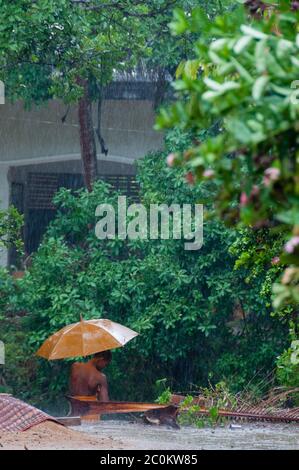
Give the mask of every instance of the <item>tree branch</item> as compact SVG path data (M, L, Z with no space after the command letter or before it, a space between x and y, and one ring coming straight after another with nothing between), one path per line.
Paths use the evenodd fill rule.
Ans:
M102 138L101 130L101 126L102 106L102 86L98 86L99 96L98 100L97 115L97 127L96 132L99 142L101 149L101 153L105 155L106 157L108 154L108 147L107 149L103 136Z

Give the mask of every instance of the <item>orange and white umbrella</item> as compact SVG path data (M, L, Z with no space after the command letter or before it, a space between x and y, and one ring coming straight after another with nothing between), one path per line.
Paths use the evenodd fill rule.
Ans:
M82 320L82 317L80 322L74 323L66 326L48 338L39 349L36 354L41 357L51 360L58 359L88 356L103 351L122 347L128 342L138 335L135 331L107 319Z

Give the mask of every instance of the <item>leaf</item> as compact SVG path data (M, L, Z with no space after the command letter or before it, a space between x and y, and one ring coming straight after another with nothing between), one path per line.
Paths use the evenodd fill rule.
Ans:
M197 7L193 9L191 17L191 25L190 29L194 32L196 32L200 31L201 34L208 32L210 28L211 24L210 18L208 16L206 12L203 8L199 7Z
M287 73L283 68L277 61L272 53L268 53L267 57L266 58L267 68L270 73L280 78L287 78Z
M258 39L266 39L268 36L264 33L255 29L250 26L245 25L241 25L241 28L240 28L243 33L253 38Z
M237 54L239 54L250 45L253 39L252 36L248 36L244 35L246 36L241 37L236 43L233 48L233 51Z
M218 52L221 51L228 42L228 39L226 38L220 38L222 39L218 39L211 42L210 46L210 50Z
M208 78L204 79L204 80L207 86L211 86L209 87L212 88L212 91L208 91L206 92L202 95L202 99L209 101L214 99L215 98L224 94L229 91L238 89L240 88L240 84L233 81L231 81L225 82L221 84L215 81Z
M233 81L229 81L222 83L219 90L221 93L222 94L228 91L233 90L240 89L241 87L242 86L238 83Z
M288 96L292 93L292 89L290 88L282 87L277 85L273 83L270 84L271 89L277 93L278 94L284 96Z
M254 54L256 68L259 73L264 73L267 69L267 64L266 60L268 52L268 47L267 40L262 40L257 43L255 49L255 56Z
M219 415L219 411L217 407L215 406L214 406L209 409L209 415L212 420L212 421L216 421L217 420Z
M286 224L297 226L295 225L299 225L299 214L298 205L297 207L293 207L293 208L287 211L279 213L276 215L276 219Z
M207 77L204 78L204 83L211 89L215 91L219 91L221 88L221 84Z
M188 78L190 78L194 81L197 77L199 66L199 61L197 60L190 60L185 63L184 72Z
M299 59L298 59L294 56L292 56L291 59L292 64L296 67L299 68Z
M168 25L173 34L179 35L183 33L187 30L188 26L188 21L185 14L183 10L176 8L173 13L174 18L172 22Z
M215 65L224 65L227 63L222 59L210 48L209 52L208 53L211 60Z
M247 82L251 84L254 81L253 78L250 73L246 70L244 66L233 57L232 58L231 60L235 67L238 72L243 79Z
M233 134L238 141L247 144L251 142L252 135L245 123L240 120L231 120L227 125L228 130Z
M202 99L208 101L213 101L218 97L220 96L219 92L213 91L208 91L202 94Z
M183 74L186 62L187 61L181 61L179 65L176 70L175 77L176 75L176 79L180 78L182 75Z
M252 89L252 95L253 99L257 101L261 98L265 91L268 83L269 83L269 77L266 75L262 75L264 76L259 77L255 82Z
M277 44L276 51L277 56L279 59L283 59L294 50L294 45L291 41L283 39L280 39Z

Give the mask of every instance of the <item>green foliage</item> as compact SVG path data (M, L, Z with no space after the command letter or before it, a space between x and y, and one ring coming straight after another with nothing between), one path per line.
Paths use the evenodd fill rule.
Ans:
M14 294L14 285L13 280L9 275L6 269L1 268L0 271L0 317L1 321L4 317L3 314L8 312L9 307L9 301L10 297Z
M162 111L157 123L158 128L178 126L183 129L202 130L218 122L222 132L203 140L185 152L176 154L176 161L193 173L196 180L203 181L207 178L206 170L218 188L215 200L216 209L226 223L234 225L240 223L257 228L266 227L284 233L285 240L292 239L283 251L281 244L279 251L283 263L298 266L298 210L299 206L298 191L298 148L297 127L299 107L293 85L297 82L299 66L298 43L298 31L299 14L295 7L291 12L289 2L281 1L260 19L252 19L249 25L245 10L241 6L211 22L203 10L196 9L190 17L181 12L177 13L172 24L172 30L177 34L184 32L197 34L195 45L196 58L180 66L178 70L179 79L173 84L181 98L167 111ZM298 269L293 268L274 291L280 297L275 303L276 308L289 303L298 306Z
M23 224L23 216L19 214L19 213L15 207L11 206L5 210L0 210L0 251L1 247L8 248L16 247L17 250L22 251L23 245L21 239L21 231Z
M199 405L193 404L193 399L194 397L188 394L180 405L180 412L178 420L181 425L191 425L195 426L199 428L203 427L206 423L208 419L198 417L198 413L200 409Z
M15 347L15 344L19 344L20 337L19 332L14 331L13 338L8 336L7 318L11 313L11 302L13 302L17 295L15 283L6 269L0 268L0 339L5 345L9 345L6 349L6 361L9 362L11 349ZM9 207L9 210L0 210L0 250L3 248L7 249L14 247L20 252L21 252L23 245L21 239L21 230L23 222L23 218L14 207ZM3 379L3 371L4 367L0 365L0 392L10 391Z
M167 379L172 390L186 390L193 384L206 385L210 379L215 383L225 377L233 390L238 390L261 370L272 370L275 359L284 348L287 328L276 319L270 317L269 297L265 300L260 295L262 273L249 283L245 279L248 274L241 269L234 271L235 257L228 251L238 238L238 233L227 229L219 222L206 220L203 248L197 252L184 251L183 240L98 240L95 235L95 209L99 203L110 203L116 207L117 197L106 184L98 181L92 193L82 190L75 193L64 189L54 197L58 212L47 233L24 278L16 281L8 296L6 310L25 315L20 321L20 328L24 335L24 344L20 344L26 353L24 357L30 358L49 335L70 322L78 321L81 313L86 318L109 318L135 329L140 335L125 347L114 352L112 364L107 368L112 398L138 400L153 399L156 395L156 381L162 377ZM190 135L180 135L175 131L167 135L165 152L148 155L139 165L138 176L141 187L141 200L146 206L152 202L204 203L209 207L215 188L210 182L194 187L186 185L182 169L170 170L164 163L168 153L190 141ZM11 361L7 372L10 387L19 395L28 392L31 401L37 404L58 402L67 390L69 361L49 362L40 359L33 362L30 390L14 378L20 364L25 375L24 363L17 363L14 371ZM241 300L246 319L233 319Z
M279 357L277 365L278 369L277 374L279 382L283 385L290 387L299 387L299 372L298 349L298 340L296 340L291 343L291 347L288 349Z
M231 249L238 257L235 267L248 270L247 281L252 282L262 275L261 294L265 299L273 291L273 306L279 316L289 317L294 334L298 337L299 277L299 251L298 120L299 110L297 84L299 65L298 31L299 13L294 2L282 0L277 2L264 2L268 7L262 16L249 17L243 6L236 7L230 13L219 16L212 23L202 8L195 9L191 15L186 15L184 11L176 11L171 27L174 34L195 35L194 48L195 57L180 64L177 70L177 79L174 85L178 100L167 110L162 110L157 121L157 128L179 128L186 132L192 131L196 136L205 129L217 126L218 132L198 138L185 152L178 149L173 159L174 164L189 172L195 182L213 181L216 188L214 210L229 227L250 227ZM280 362L285 363L285 355Z
M231 0L225 0L220 2L217 0L178 0L180 1L170 2L170 12L155 16L154 21L151 22L150 25L145 22L141 25L148 40L149 51L148 56L143 58L146 64L152 67L156 67L158 70L167 72L174 78L177 66L183 59L189 56L193 49L194 36L190 34L183 37L173 36L169 28L169 23L172 17L173 8L175 5L175 14L180 15L180 8L183 10L185 15L190 15L195 7L200 5L210 18L214 18L216 14L223 12L229 5L233 3Z
M187 395L180 405L180 410L179 423L185 425L192 425L200 428L207 425L212 426L223 422L223 418L218 414L221 409L233 409L236 404L236 399L231 393L225 382L221 381L213 387L210 383L208 387L199 389L196 395L199 397L201 405L196 403L196 399L191 395ZM208 414L204 415L199 414L201 407L208 411Z
M288 327L284 319L289 312L285 299L295 299L297 286L294 271L290 272L283 286L280 320L271 316L271 286L290 260L285 253L276 264L271 261L278 256L296 221L297 200L294 155L297 109L285 90L297 72L296 13L267 14L261 22L246 26L247 18L242 7L232 9L228 15L213 18L222 8L219 2L201 2L210 16L200 9L188 14L195 1L183 2L183 11L177 10L170 30L176 33L188 32L187 37L169 39L165 25L168 20L169 5L158 0L141 5L129 0L120 10L111 4L96 11L81 8L65 0L57 2L20 0L12 3L0 2L4 26L0 32L1 54L1 79L7 83L10 97L21 97L29 104L57 96L67 101L76 101L82 92L77 82L78 77L88 78L96 97L98 84L108 83L113 70L131 66L146 49L148 64L165 66L172 74L173 66L190 53L190 44L196 41L195 58L179 64L175 88L181 99L167 112L162 110L158 125L175 128L167 134L165 151L149 155L139 164L138 173L142 203L205 203L204 247L198 252L185 252L181 240L100 241L95 236L95 209L99 203L110 203L116 207L117 195L105 184L98 182L92 192L61 190L54 199L59 212L50 227L24 279L14 282L5 271L0 274L0 307L6 318L1 324L1 333L8 345L8 361L5 374L9 389L35 403L50 403L61 398L67 390L69 361L49 362L30 358L48 336L66 324L78 320L81 313L86 318L106 317L127 325L139 332L140 336L123 349L115 351L113 361L107 371L114 399L152 399L155 394L155 382L164 376L175 390L186 389L192 384L216 383L225 378L232 391L239 391L254 377L272 370L276 359L286 345ZM218 221L210 219L215 209L227 224L254 226L257 231L228 229ZM175 153L176 168L171 170L164 164L168 153ZM201 185L185 185L186 169ZM134 41L128 54L128 37L134 37ZM216 419L217 406L211 410L211 418ZM13 322L10 316L11 312L20 316ZM165 389L163 399L169 398L169 389ZM221 2L224 8L232 2Z
M145 10L134 2L128 1L123 8L115 8L114 2L97 2L96 8L89 8L78 2L66 0L39 0L35 2L28 0L20 0L13 2L0 1L2 27L0 32L1 52L1 79L5 81L9 95L13 98L22 97L27 104L42 102L54 96L62 98L66 102L76 101L81 95L82 91L78 83L78 78L88 78L102 84L110 80L113 68L122 69L124 59L129 63L134 54L144 49L145 43L140 31L140 24L142 20L142 14L157 8L161 2L151 2L152 6L145 6ZM130 37L130 54L127 46Z
M76 102L82 95L82 89L77 79L90 81L90 92L93 99L100 98L102 86L111 80L113 72L125 70L135 65L141 60L148 63L150 67L174 71L177 63L188 50L187 41L173 41L167 26L172 16L173 0L153 0L141 2L126 0L121 2L98 0L87 5L75 0L18 0L11 2L0 0L0 9L1 26L0 35L1 50L0 63L1 67L0 78L5 82L8 96L14 100L21 97L29 107L33 103L41 103L54 97L62 99L65 103ZM175 3L188 11L198 3L196 0L183 0ZM203 1L203 6L212 12L216 10L216 0L210 5Z
M157 403L161 404L165 404L165 405L170 403L172 394L170 387L166 387L167 380L165 377L164 379L160 379L156 381L156 388L158 393L158 397L156 400ZM163 387L163 390L161 391L161 390ZM162 392L160 393L158 392L160 391Z

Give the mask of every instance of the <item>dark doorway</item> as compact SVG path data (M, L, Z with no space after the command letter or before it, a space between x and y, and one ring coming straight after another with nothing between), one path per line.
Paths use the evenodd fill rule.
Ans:
M57 191L62 187L76 191L84 186L83 178L81 174L73 174L39 173L27 173L26 184L12 183L11 202L25 217L24 235L23 233L26 257L37 250L50 222L54 219L56 210L53 204L53 198ZM115 174L113 175L100 175L99 177L111 185L113 189L129 197L133 202L139 202L139 186L134 175L119 175ZM17 265L17 255L14 250L11 250L10 257L10 264Z

